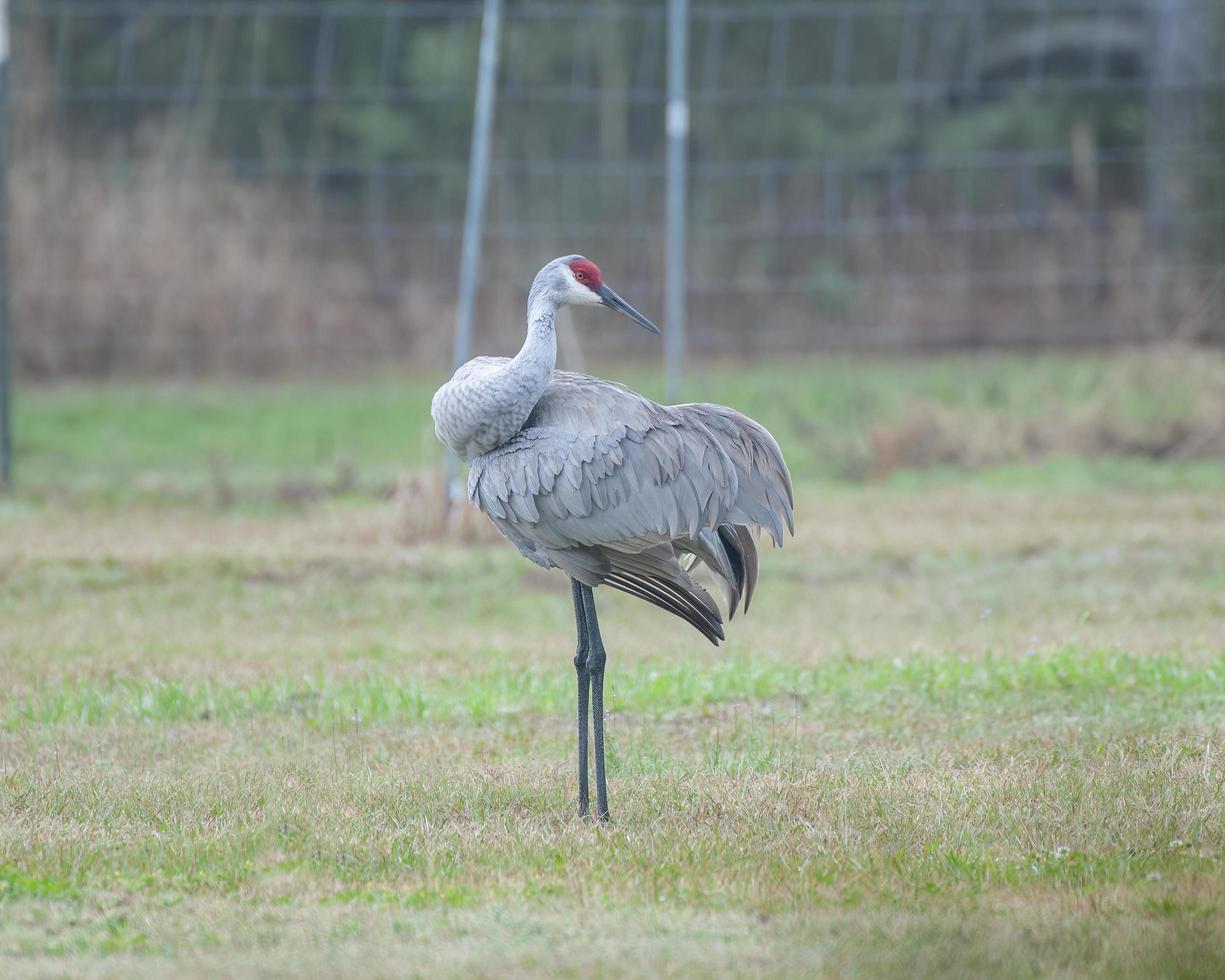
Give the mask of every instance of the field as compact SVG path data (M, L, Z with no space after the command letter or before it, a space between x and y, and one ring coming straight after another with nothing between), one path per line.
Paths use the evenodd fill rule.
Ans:
M470 520L445 535L426 408L433 380L420 376L240 387L143 385L23 389L17 405L20 488L0 505L0 971L20 975L698 975L1218 977L1225 968L1225 358L1167 352L1108 357L955 359L906 364L860 360L692 373L690 394L747 409L776 430L797 475L797 536L780 552L765 551L755 606L716 650L682 624L623 596L600 594L608 652L611 825L585 824L574 816L572 619L565 581L533 567ZM658 377L610 368L606 371L657 393Z

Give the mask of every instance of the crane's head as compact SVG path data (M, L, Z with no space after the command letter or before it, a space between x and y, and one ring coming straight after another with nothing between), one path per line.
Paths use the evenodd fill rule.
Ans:
M591 261L580 255L571 255L555 259L543 267L537 275L532 287L532 295L544 294L558 306L567 305L603 306L621 313L651 332L659 335L660 329L627 303L603 281L599 268Z

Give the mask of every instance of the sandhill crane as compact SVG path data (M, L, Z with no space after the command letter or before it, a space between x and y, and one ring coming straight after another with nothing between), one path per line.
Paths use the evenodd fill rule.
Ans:
M529 293L526 340L516 357L478 357L461 366L433 397L431 412L439 439L470 464L467 495L524 556L542 567L560 569L570 577L577 631L579 814L588 815L588 699L590 695L594 744L597 818L608 819L604 750L603 685L606 655L598 624L592 587L604 584L643 599L687 621L715 645L724 637L719 607L688 573L698 561L707 567L724 596L730 621L743 597L746 613L756 584L759 563L752 529L764 529L781 546L784 524L793 534L791 478L777 442L764 427L730 408L712 404L660 405L617 383L556 369L555 313L561 305L604 306L622 313L656 335L660 330L604 284L596 264L574 254L547 263L536 276Z

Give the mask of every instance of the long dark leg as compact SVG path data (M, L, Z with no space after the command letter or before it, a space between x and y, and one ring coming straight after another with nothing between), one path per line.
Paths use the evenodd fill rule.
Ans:
M581 588L588 647L587 665L591 686L591 708L593 721L596 788L596 814L599 819L608 820L609 814L605 768L603 695L603 684L606 655L600 634L592 589L584 584Z
M577 580L571 579L577 634L577 651L573 662L576 669L578 690L577 713L578 751L579 815L584 818L589 812L588 754L588 699L590 684L588 665L589 636L586 621L583 593L585 587Z

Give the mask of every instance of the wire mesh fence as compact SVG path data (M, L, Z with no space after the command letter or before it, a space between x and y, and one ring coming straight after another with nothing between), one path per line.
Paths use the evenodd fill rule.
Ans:
M688 277L691 354L765 355L835 345L910 348L956 345L1117 343L1168 337L1221 341L1225 228L1225 7L1210 0L814 0L733 4L694 2L690 11ZM480 3L269 0L18 0L13 5L11 276L17 366L27 374L322 370L402 360L443 365L449 354L481 10ZM504 17L477 346L502 350L519 338L525 286L538 266L558 253L585 252L645 311L662 309L666 17L662 2L507 3ZM593 353L654 354L649 343L594 325L581 331L583 347Z

